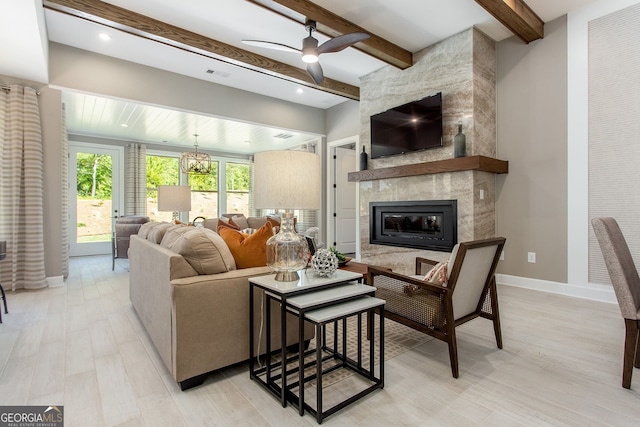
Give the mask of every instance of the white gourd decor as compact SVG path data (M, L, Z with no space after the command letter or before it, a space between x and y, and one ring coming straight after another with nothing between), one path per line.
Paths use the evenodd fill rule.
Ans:
M322 277L327 277L333 274L336 270L338 266L338 259L335 254L331 251L327 249L318 249L312 259L312 266L316 274Z

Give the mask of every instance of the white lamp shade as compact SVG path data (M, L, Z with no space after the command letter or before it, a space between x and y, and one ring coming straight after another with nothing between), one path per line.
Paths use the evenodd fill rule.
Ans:
M299 151L267 151L256 153L254 157L254 207L261 209L279 209L300 210L305 209L314 210L320 208L321 178L321 172L320 157L315 153Z
M158 186L158 211L177 212L187 212L191 210L191 190L189 186L162 186Z

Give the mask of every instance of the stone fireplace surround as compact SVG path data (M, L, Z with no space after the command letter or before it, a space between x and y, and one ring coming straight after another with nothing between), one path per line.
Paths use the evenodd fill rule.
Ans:
M361 131L360 140L369 153L370 137L370 116L395 106L439 92L443 93L443 147L369 161L369 170L436 161L453 158L453 140L459 119L463 124L463 131L466 135L468 156L496 157L496 98L495 85L496 57L495 42L477 29L472 28L414 54L414 65L406 70L400 70L387 66L362 78L360 106ZM448 259L450 253L371 244L369 240L369 203L416 200L457 200L458 222L458 242L495 237L495 173L478 170L463 170L419 175L359 180L360 257L363 262L390 267L399 273L413 274L416 255L438 260Z

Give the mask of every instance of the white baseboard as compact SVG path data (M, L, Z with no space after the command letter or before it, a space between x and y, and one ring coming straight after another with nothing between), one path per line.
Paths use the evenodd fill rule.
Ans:
M47 282L49 287L59 287L64 286L64 280L63 276L54 276L50 277L46 277Z
M579 298L617 304L617 300L612 287L601 285L590 284L584 285L576 285L529 278L502 274L496 274L496 281L498 284L524 288L540 291L559 294Z

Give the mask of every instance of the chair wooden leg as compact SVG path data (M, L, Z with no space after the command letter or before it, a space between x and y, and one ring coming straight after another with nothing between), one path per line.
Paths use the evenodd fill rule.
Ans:
M622 384L623 388L630 389L634 363L636 360L636 350L638 343L638 333L639 335L638 321L630 319L625 319L625 328L626 332L625 337L623 367L623 377Z
M455 332L455 327L453 327L451 335L449 335L448 345L449 349L450 363L451 365L452 375L455 379L459 377L459 370L457 348L457 342Z
M503 348L503 344L502 340L500 319L499 312L498 303L496 281L495 283L495 276L492 280L490 287L490 293L492 309L494 331L498 348L501 349Z
M445 306L444 308L446 320L446 329L447 341L449 349L450 363L451 365L452 375L454 378L458 378L459 374L458 358L457 349L457 342L455 330L456 325L455 324L453 313L452 302L449 294L448 298L445 302Z

